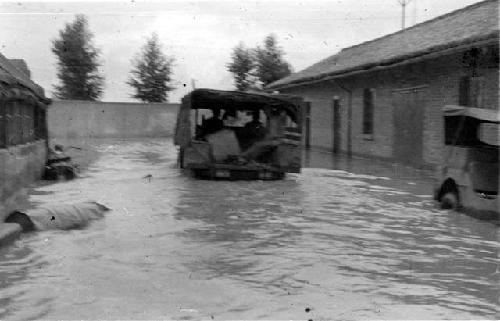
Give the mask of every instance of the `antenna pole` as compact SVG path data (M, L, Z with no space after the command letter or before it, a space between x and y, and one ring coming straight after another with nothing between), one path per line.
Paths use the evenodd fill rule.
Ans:
M406 5L412 1L410 0L398 0L398 1L402 7L402 29L406 28L405 27L405 13Z

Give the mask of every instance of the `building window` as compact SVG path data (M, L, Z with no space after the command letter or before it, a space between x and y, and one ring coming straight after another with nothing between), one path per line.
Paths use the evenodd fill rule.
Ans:
M363 92L363 134L368 135L373 135L374 108L374 89L370 89L366 88Z
M459 105L463 106L472 107L482 107L482 95L483 79L480 77L473 77L465 76L460 78L459 87Z

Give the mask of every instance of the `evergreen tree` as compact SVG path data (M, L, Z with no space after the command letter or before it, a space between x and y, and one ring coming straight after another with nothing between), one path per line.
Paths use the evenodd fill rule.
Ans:
M103 93L104 79L99 73L98 69L99 65L98 59L99 51L92 43L93 34L89 31L87 19L84 15L77 15L72 23L67 23L64 29L59 32L59 38L52 41L52 52L58 57L57 70L57 75L60 81L60 85L54 86L54 93L55 97L62 99L95 100L99 99Z
M227 65L228 71L232 73L234 77L235 83L237 90L244 91L248 89L255 82L252 78L252 71L254 68L254 59L252 50L245 48L244 44L241 41L240 44L234 48L231 56L232 62Z
M170 84L171 80L172 66L174 59L166 56L162 53L160 44L157 33L153 33L151 37L142 48L141 52L133 61L134 68L131 71L131 76L126 83L135 89L135 93L132 97L140 100L144 102L166 102L168 99L168 92L174 89Z
M265 38L264 43L264 48L257 47L255 51L255 64L256 68L255 73L256 77L260 80L263 86L265 86L275 81L291 74L292 70L291 65L283 59L284 52L279 46L278 48L276 37L272 34Z
M237 89L242 91L249 90L260 90L267 85L277 80L287 76L292 72L292 68L290 64L283 59L284 53L282 49L277 44L276 36L272 34L265 38L263 48L260 47L247 49L242 42L233 49L231 56L231 63L227 64L228 71L232 73L235 81L235 85Z

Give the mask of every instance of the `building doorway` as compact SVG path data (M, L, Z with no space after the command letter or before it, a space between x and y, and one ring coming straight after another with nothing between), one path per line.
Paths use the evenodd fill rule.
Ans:
M393 156L397 162L417 167L423 164L423 127L425 104L424 88L419 87L393 91L393 123L394 127L393 138Z

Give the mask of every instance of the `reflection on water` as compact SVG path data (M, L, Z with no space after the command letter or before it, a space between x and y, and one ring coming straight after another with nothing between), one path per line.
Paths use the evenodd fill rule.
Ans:
M339 165L336 170L308 168L299 175L289 175L284 181L268 182L198 181L183 175L175 168L176 152L170 141L154 140L146 142L95 141L87 144L95 153L95 160L79 180L38 187L31 195L31 204L96 200L114 209L102 220L94 222L85 230L48 231L27 235L10 247L0 249L0 319L64 318L197 319L355 319L365 318L431 319L499 318L498 226L456 213L436 210L433 206L427 182L415 173L401 171L395 174L381 166L368 171L362 161L349 163L349 171Z

